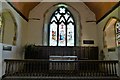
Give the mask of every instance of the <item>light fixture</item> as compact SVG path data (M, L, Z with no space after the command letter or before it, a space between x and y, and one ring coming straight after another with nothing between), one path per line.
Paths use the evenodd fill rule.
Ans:
M65 7L69 7L66 5L61 3L61 4L58 5L58 7L64 6Z

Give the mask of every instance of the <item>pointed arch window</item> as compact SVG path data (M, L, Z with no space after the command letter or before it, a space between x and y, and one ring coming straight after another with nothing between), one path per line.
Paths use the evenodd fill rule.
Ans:
M49 29L49 36L48 40L49 38L48 42L49 46L75 46L76 42L75 43L76 35L75 37L76 28L75 21L72 14L71 13L66 7L62 6L60 6L52 15L50 19L49 26L48 31Z

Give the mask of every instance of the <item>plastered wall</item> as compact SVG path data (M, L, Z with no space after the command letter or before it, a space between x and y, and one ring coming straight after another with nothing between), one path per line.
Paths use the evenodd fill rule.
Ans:
M78 34L81 36L77 38L80 38L79 41L78 45L83 46L98 46L97 31L96 23L94 22L85 22L87 21L96 20L95 17L94 13L83 3L81 2L75 3L77 2L72 2L74 3L64 3L69 6L70 6L76 10L79 14L79 18L80 17L78 22L81 24L79 24L80 30ZM48 36L44 36L43 28L45 27L45 23L46 25L49 23L46 23L45 22L45 15L48 10L55 5L59 3L52 2L48 3L50 2L43 2L45 3L41 2L43 3L38 4L34 9L30 11L29 17L30 19L28 23L28 44L34 44L43 45L43 36L46 37ZM94 44L92 45L83 44L83 40L94 40ZM41 20L35 20L30 18L36 18ZM51 12L55 12L53 11L55 10L51 11ZM47 16L49 17L52 15ZM74 13L73 15L75 15Z
M108 20L112 17L114 17L119 18L118 14L119 10L119 8L116 9L112 12L100 22L99 22L97 26L98 30L98 37L99 47L99 51L104 50L102 51L104 51L105 58L103 59L108 60L118 60L118 51L116 46L116 50L113 52L108 52L108 51L105 47L104 49L103 42L103 29L105 26ZM99 53L100 53L101 52L99 52Z
M14 17L16 21L17 25L17 36L16 45L11 45L6 43L2 44L4 43L0 43L0 77L3 75L5 70L4 59L22 59L23 57L23 47L26 43L27 35L27 28L28 22L21 17L7 2L1 2L0 6L2 6L2 8L0 7L1 8L0 12L1 12L5 9L10 11ZM3 50L3 46L8 46L12 47L11 51L9 51Z

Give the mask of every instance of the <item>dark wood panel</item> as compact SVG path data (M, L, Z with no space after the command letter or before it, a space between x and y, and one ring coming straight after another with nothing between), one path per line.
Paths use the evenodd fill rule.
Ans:
M75 47L65 47L67 46L57 47L43 46L37 46L33 45L31 46L27 46L25 50L25 59L49 59L49 56L77 56L79 60L97 60L98 58L98 47L91 47L81 46L77 47L79 46Z

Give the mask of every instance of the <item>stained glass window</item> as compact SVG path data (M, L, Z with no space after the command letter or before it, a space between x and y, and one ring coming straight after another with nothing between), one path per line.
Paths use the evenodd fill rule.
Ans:
M54 21L50 26L50 45L53 46L57 46L57 26Z
M48 27L49 31L49 39L48 37L49 41L48 39L49 46L75 46L75 30L76 30L75 26L75 22L73 17L71 13L66 7L62 6L60 6L53 14L51 17L49 25L49 29Z
M59 33L58 46L65 46L66 44L66 27L64 23L61 23L59 26Z

